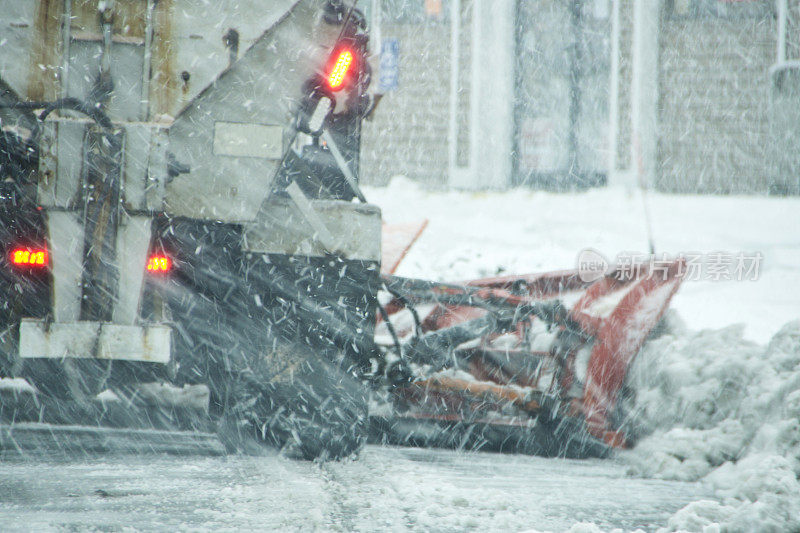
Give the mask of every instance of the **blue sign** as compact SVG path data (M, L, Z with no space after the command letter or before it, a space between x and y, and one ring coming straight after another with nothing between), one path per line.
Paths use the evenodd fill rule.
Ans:
M383 94L397 89L399 80L399 40L395 38L383 39L381 48L378 87L377 92Z

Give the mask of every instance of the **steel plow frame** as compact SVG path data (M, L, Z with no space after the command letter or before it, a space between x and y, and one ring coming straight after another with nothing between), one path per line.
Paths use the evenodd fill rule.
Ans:
M627 372L646 340L661 319L683 279L686 264L681 258L661 262L656 268L652 263L617 266L595 281L586 281L577 270L478 279L460 283L442 283L383 274L384 287L391 297L383 307L376 332L376 342L396 354L390 389L394 410L393 421L380 421L394 442L434 445L463 446L469 434L478 426L486 449L579 457L604 455L612 449L629 447L633 437L621 425L617 411ZM424 434L418 427L424 422L435 424L442 431ZM493 432L501 443L483 438ZM520 444L527 439L536 441L531 447ZM446 437L445 430L457 433Z

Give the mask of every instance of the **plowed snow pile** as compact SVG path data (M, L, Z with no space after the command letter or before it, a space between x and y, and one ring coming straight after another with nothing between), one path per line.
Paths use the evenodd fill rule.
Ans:
M696 501L672 516L666 529L698 531L710 526L726 531L800 531L800 339L800 320L785 324L765 348L743 339L741 326L695 332L673 323L670 332L650 342L640 354L630 376L637 395L635 416L649 435L642 439L633 450L622 454L632 475L687 481L703 480L713 488L721 501Z
M629 376L637 395L632 414L641 429L641 439L633 450L619 454L633 476L708 483L718 500L702 500L689 504L671 518L663 531L800 531L800 320L791 321L775 332L784 321L800 318L800 277L796 267L800 252L795 231L800 200L747 197L696 197L653 194L651 198L658 246L671 253L695 251L763 251L764 268L757 282L686 282L674 300L665 334L647 344ZM621 251L645 250L641 205L628 191L609 189L562 195L519 190L500 193L427 193L401 177L384 189L370 189L368 196L382 207L388 223L430 218L429 229L401 267L399 274L448 280L572 267L579 250L591 246L612 257ZM575 531L597 531L591 524L576 524ZM691 320L692 330L679 321L678 314Z

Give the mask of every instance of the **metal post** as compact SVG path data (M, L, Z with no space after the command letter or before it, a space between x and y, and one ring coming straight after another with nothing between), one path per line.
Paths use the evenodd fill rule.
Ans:
M61 97L65 99L68 95L69 65L69 51L71 39L71 20L72 4L71 0L64 0L63 42L62 45L63 50L62 65L62 70L63 74L60 79L61 87Z
M141 110L141 118L146 122L149 118L149 90L152 52L152 39L154 30L153 25L153 20L154 0L147 0L145 22L145 31L143 57L142 93Z
M654 180L657 152L657 132L658 74L659 70L658 59L659 0L640 0L633 3L633 23L631 100L631 144L630 148L631 166L635 169L640 165L636 162L641 160L640 178L649 184Z

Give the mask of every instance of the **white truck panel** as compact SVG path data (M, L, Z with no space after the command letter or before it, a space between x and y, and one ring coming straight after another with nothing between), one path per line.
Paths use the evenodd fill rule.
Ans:
M19 357L24 358L90 358L161 363L168 363L170 359L171 328L165 326L130 326L87 321L64 323L47 323L43 320L23 319L20 325L19 344Z

